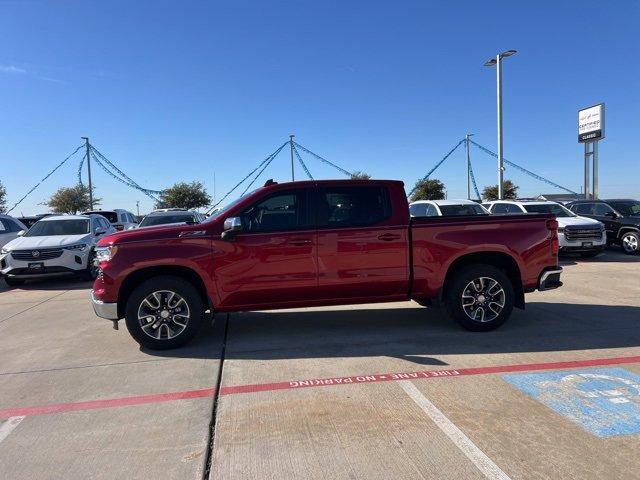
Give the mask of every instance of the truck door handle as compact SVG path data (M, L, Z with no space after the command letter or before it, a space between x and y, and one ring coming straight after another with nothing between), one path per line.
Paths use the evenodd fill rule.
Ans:
M385 234L380 234L378 237L379 240L386 241L391 241L396 240L400 238L400 235L389 233L383 233Z
M291 245L296 246L301 246L308 245L312 243L311 239L298 238L296 239L292 239L290 242Z

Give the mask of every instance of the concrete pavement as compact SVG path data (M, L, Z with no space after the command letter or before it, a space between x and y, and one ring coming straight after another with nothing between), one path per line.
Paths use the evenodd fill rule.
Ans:
M556 397L552 389L536 395L525 389L554 384L553 374L570 380L613 372L617 375L640 375L640 328L640 258L610 252L594 260L564 260L563 289L528 295L526 311L515 310L512 319L496 332L467 333L449 320L444 311L422 308L411 302L390 304L235 314L218 316L188 348L167 352L144 352L131 340L122 323L120 332L94 316L87 298L89 284L68 280L32 283L13 291L0 283L0 411L17 413L11 423L0 417L0 470L4 479L97 478L326 479L448 478L477 479L634 478L640 470L640 434L628 430L640 422L634 406L640 399L630 383L583 392L566 390ZM541 367L542 384L527 370L515 373L479 371L466 375L431 378L410 377L409 372L475 369L486 367L582 361L582 368ZM336 377L363 378L327 386L288 388L289 382ZM612 411L566 408L556 403L580 401L583 407L599 394ZM610 436L594 433L616 419L618 407L626 415ZM368 381L369 376L394 372L406 374L401 381ZM274 384L263 391L243 393L236 386ZM28 407L53 405L60 409L46 413ZM632 359L618 365L607 365L608 359ZM214 426L212 453L208 448L211 422ZM223 395L215 396L219 371ZM587 366L595 358L606 363Z

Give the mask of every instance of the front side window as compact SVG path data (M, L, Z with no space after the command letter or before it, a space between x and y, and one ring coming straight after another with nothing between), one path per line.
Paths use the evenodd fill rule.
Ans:
M64 220L52 220L48 221L44 220L39 221L34 224L25 235L29 237L42 236L80 235L90 233L90 221L87 219L66 219Z
M596 203L595 206L594 211L594 215L599 216L604 216L613 211L613 209L607 205L603 203Z
M492 210L492 213L502 214L517 213L522 213L522 212L519 207L516 206L511 204L501 203L497 203L499 204L494 204L494 206Z
M304 190L294 190L274 194L247 208L241 215L244 232L271 232L297 230L311 227L307 209L306 194Z
M575 213L579 215L592 215L593 213L593 204L589 203L581 203L583 204L579 204L573 205L571 206L571 210Z
M334 227L338 228L374 225L387 219L391 216L391 208L387 189L383 187L367 186L356 186L352 187L330 187L320 189L317 214L318 227Z

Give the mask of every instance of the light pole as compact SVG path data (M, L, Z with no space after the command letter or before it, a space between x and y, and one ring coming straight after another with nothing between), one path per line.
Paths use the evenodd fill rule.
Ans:
M470 173L471 167L470 158L470 151L469 140L472 135L473 137L473 134L466 134L465 142L466 146L467 173L467 199L471 200Z
M503 120L502 97L502 59L517 54L516 50L508 50L499 54L485 62L484 66L497 66L497 122L498 156L498 198L503 200L503 178L504 174L503 155Z

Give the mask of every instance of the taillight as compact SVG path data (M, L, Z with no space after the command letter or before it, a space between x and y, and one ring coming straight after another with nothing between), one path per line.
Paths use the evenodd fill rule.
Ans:
M552 220L547 220L546 224L547 228L550 232L550 236L552 253L556 256L559 252L559 242L557 232L559 225L557 219L550 219Z

